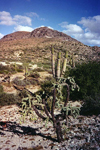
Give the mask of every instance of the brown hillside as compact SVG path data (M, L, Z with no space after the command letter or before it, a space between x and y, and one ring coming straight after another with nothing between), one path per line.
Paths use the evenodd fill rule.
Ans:
M62 54L67 50L69 53L69 57L73 53L76 61L80 62L78 61L96 60L100 60L100 48L98 47L92 47L85 45L80 42L61 32L47 28L48 27L42 27L36 29L31 32L26 32L22 31L13 33L5 36L0 40L0 60L11 60L17 60L22 61L23 59L27 59L27 61L32 61L33 63L46 64L46 65L50 64L51 58L51 52L50 50L51 44L54 48L55 52L60 51L62 52Z
M30 34L30 32L22 31L19 31L12 33L4 36L1 40L6 41L14 40L19 39L24 39L29 38Z

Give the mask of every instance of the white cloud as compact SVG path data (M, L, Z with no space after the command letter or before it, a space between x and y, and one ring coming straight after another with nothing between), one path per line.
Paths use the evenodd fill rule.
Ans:
M12 25L27 25L31 26L31 18L27 17L28 16L15 15L13 18L10 13L5 11L1 11L3 12L0 12L0 24L3 25L11 26Z
M68 24L64 22L63 24L62 22L62 27L67 29L65 30L66 34L73 35L79 33L77 34L82 33L83 33L83 31L81 27L75 24Z
M11 16L9 12L3 11L1 12L0 13L0 23L1 25L5 25L10 26L11 25L15 25L16 23Z
M77 22L78 24L82 25L82 27L76 24L68 24L67 22L63 22L60 24L59 25L63 28L64 28L63 32L73 37L79 41L80 41L85 44L90 45L96 45L100 46L100 26L99 28L100 24L100 15L96 16L87 18L83 17L85 18L81 18L81 20Z
M12 16L9 12L3 11L1 11L0 14L0 25L13 26L14 26L14 30L12 31L31 31L34 29L30 26L32 26L32 19L38 18L36 19L40 20L46 20L44 18L40 18L38 14L34 12L26 13L26 15L22 16L24 15L17 15L19 14Z
M96 16L87 18L83 17L82 17L81 21L78 21L78 23L83 25L83 27L85 27L87 32L88 31L95 33L99 33L100 35L100 15L98 15Z
M0 34L0 39L4 36L1 32Z
M29 32L33 31L33 28L32 28L28 26L17 25L19 26L14 27L14 31L29 31Z

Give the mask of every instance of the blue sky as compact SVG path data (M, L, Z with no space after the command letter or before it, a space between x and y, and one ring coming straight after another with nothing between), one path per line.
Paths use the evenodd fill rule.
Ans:
M60 31L65 33L87 45L95 45L100 46L100 0L0 0L0 37L1 39L4 35L17 31L31 31L38 27L45 26L52 28L52 29Z

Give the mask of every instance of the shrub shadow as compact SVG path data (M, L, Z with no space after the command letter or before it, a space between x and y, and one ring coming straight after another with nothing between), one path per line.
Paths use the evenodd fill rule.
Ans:
M5 132L13 132L13 134L17 134L19 136L26 135L30 135L37 136L37 135L52 141L54 142L58 142L57 141L56 139L51 137L52 136L47 136L43 134L39 131L39 128L34 128L27 126L22 126L18 124L15 122L2 122L1 120L0 125L0 135L5 135Z

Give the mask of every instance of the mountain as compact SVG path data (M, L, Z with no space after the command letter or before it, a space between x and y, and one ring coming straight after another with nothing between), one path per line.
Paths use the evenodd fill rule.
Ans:
M11 40L22 39L26 39L34 37L37 38L55 38L66 41L76 41L76 40L65 34L56 30L51 29L47 27L41 27L39 28L38 28L32 31L33 32L18 31L4 36L1 40L6 41Z
M65 34L56 30L51 29L47 27L42 27L38 28L32 31L30 35L30 37L43 38L43 37L46 38L56 38L66 41L76 41L76 40Z
M100 59L100 48L96 46L92 47L88 46L65 34L56 30L51 29L47 27L41 27L36 29L31 32L20 31L9 34L0 39L0 60L4 60L8 61L15 60L21 61L25 60L29 61L33 63L38 63L41 67L44 63L48 68L48 64L49 66L51 62L51 44L53 47L55 52L55 56L59 50L60 51L62 52L62 56L64 56L65 51L68 51L69 57L71 57L73 53L76 62L80 62L94 60L99 61Z
M14 40L19 39L25 39L29 38L30 34L30 32L22 31L19 31L12 33L4 36L1 40L6 41Z

